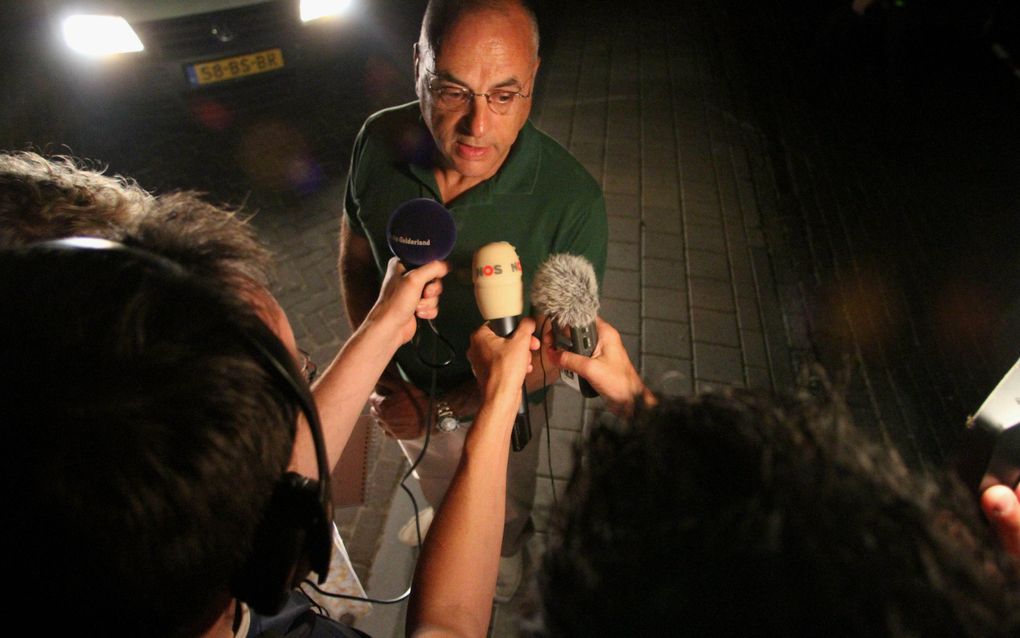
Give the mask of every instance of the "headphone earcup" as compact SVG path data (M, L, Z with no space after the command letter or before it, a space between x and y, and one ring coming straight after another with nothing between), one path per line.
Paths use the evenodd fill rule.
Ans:
M292 472L285 472L277 483L257 530L251 551L243 566L233 577L232 590L235 596L249 605L257 612L266 615L276 614L285 603L291 590L302 582L311 570L317 571L322 584L328 574L332 553L333 506L330 491L329 468L322 431L313 397L306 383L295 367L290 354L271 332L265 335L257 331L245 333L249 344L260 356L266 369L275 376L280 386L291 394L307 421L315 446L319 480L314 480Z
M305 578L311 569L324 573L323 563L328 569L332 545L329 521L319 499L319 487L316 481L288 471L278 482L256 533L252 549L244 565L235 575L232 587L234 595L262 615L277 614L288 598L288 593Z

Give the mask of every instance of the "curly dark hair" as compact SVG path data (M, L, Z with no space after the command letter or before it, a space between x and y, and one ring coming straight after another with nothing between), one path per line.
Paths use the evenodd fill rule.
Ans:
M80 160L66 156L45 157L32 152L0 152L0 248L9 248L62 237L79 236L97 237L116 241L121 239L135 217L152 203L153 196L127 178L110 176Z
M44 157L33 152L0 152L0 249L24 246L42 241L76 236L107 239L143 248L178 262L194 274L210 278L225 289L238 292L255 288L267 289L271 275L271 255L237 210L207 202L201 193L189 191L175 192L154 196L123 176L109 176L83 160L65 156Z
M1020 632L1020 597L1015 563L998 551L968 492L951 477L937 479L912 473L895 451L879 446L851 423L848 410L837 396L813 397L806 393L779 398L743 391L670 400L638 414L631 423L597 427L580 450L540 579L546 628L553 636L656 635L1015 636Z

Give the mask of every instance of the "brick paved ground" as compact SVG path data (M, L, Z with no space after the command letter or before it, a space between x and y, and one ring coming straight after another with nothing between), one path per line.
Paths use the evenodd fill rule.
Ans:
M742 109L759 125L772 168L771 179L761 182L763 198L775 205L775 218L785 230L787 250L773 252L778 262L798 277L792 301L802 307L813 356L834 370L848 357L852 368L850 391L860 422L896 446L916 468L932 469L944 463L965 416L974 410L1020 353L1020 263L1013 250L1020 235L1016 204L1020 199L1020 150L1013 141L1020 132L1020 84L991 54L989 43L963 15L938 15L916 2L905 9L856 17L836 3L791 13L776 1L749 8L722 2L713 19L721 46L734 60L731 83Z
M543 63L544 80L534 119L575 154L604 187L610 216L610 260L602 295L604 315L622 331L628 349L647 380L661 391L684 394L726 386L786 389L817 361L835 377L848 376L847 395L860 423L897 448L920 471L943 466L963 421L1020 353L1017 316L1020 291L1016 202L1020 200L1018 82L991 57L986 41L914 31L907 38L897 20L926 19L925 15L853 17L832 7L805 9L783 1L755 5L693 1L627 8L589 6L561 21L562 31ZM579 408L557 406L553 432L554 477L566 477ZM493 635L516 635L520 600L495 613ZM548 479L539 482L539 522L544 522L551 499ZM941 46L950 48L946 56L926 55ZM884 52L868 49L884 41Z

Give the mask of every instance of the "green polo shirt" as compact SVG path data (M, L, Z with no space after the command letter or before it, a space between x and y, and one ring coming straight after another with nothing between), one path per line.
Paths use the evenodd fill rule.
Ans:
M593 263L600 283L606 263L608 231L604 200L598 184L562 146L528 122L524 125L499 172L446 204L456 222L457 240L449 260L452 270L445 280L436 327L454 348L453 363L439 370L438 382L441 390L448 390L472 376L466 356L470 334L484 322L475 303L471 271L473 253L482 245L503 240L514 246L523 266L527 313L531 277L549 254L568 253L585 256ZM423 122L417 101L376 113L366 121L355 142L343 206L350 228L369 240L380 277L391 255L386 241L386 228L391 213L401 204L413 198L426 197L442 201L432 168L436 150L430 133ZM395 355L404 375L419 388L428 390L429 372L409 343ZM420 351L432 355L432 333L423 337ZM446 359L443 346L439 346L438 359Z

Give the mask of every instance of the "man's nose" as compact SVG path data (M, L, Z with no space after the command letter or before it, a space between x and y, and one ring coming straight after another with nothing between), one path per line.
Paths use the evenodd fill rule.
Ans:
M482 137L487 130L489 118L492 114L489 108L486 96L482 95L475 95L470 102L464 117L464 124L472 137Z

